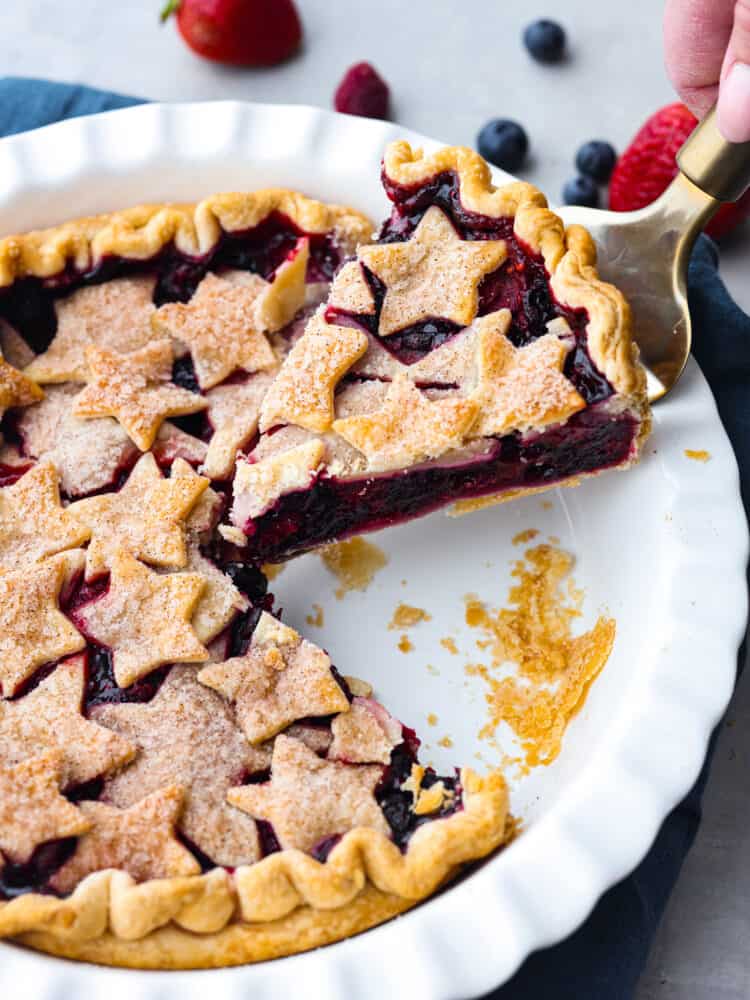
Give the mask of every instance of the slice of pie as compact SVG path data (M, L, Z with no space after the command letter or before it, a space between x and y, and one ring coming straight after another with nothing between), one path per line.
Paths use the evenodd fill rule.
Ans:
M401 141L387 148L382 177L393 208L375 243L363 245L337 272L327 302L319 308L286 357L260 407L257 441L237 463L229 522L247 537L247 551L257 560L277 561L329 541L408 519L451 503L459 511L558 485L573 485L588 475L634 463L650 424L644 377L631 336L629 309L621 294L596 276L594 243L581 227L565 228L536 189L521 182L494 189L486 164L471 150L450 147L426 158Z
M159 968L222 966L289 954L353 934L405 910L505 843L511 831L505 782L497 772L481 778L466 768L442 776L418 761L419 739L375 699L369 684L338 672L327 653L275 617L263 574L229 517L233 483L255 468L269 481L309 489L299 469L320 470L333 432L288 421L273 434L266 415L290 403L277 386L297 383L285 357L309 357L315 377L311 413L336 407L335 386L368 351L368 335L358 325L329 324L316 311L373 230L364 216L283 191L216 196L196 206L151 206L0 241L0 801L0 934L51 953L110 964ZM354 430L334 438L341 459L366 467ZM457 397L440 406L463 428L473 404ZM460 432L420 416L425 430L453 437ZM325 360L307 346L318 335L328 344ZM394 378L394 392L419 391ZM271 459L250 464L247 453Z

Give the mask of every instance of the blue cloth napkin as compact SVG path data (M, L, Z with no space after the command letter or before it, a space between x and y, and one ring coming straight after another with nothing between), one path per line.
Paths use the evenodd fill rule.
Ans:
M607 1000L631 1000L665 905L700 824L702 795L706 783L714 740L699 780L684 801L667 817L651 850L636 870L604 895L585 924L561 944L533 954L510 982L488 995L494 1000ZM750 407L747 402L750 379L750 320L731 299L718 273L718 249L707 237L699 239L690 267L689 296L695 332L694 353L717 399L720 415L734 446L740 468L742 496L747 511L750 497ZM87 87L16 78L0 79L0 136L18 133L63 119L144 103L138 99L102 92Z

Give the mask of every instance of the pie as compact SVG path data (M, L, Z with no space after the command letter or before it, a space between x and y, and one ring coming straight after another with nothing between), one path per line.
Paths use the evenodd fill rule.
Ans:
M420 762L417 736L376 700L366 681L338 672L327 653L277 616L262 566L352 534L420 515L438 507L502 499L633 463L650 424L643 377L630 336L628 308L618 291L596 278L592 241L580 228L566 231L530 185L493 189L485 163L467 149L446 149L427 159L398 142L386 150L383 179L394 209L377 236L361 214L283 190L218 195L196 205L146 206L0 240L0 933L50 953L113 965L154 968L225 966L285 955L346 937L402 912L508 841L512 830L506 785L499 771L483 777L466 768L442 776Z

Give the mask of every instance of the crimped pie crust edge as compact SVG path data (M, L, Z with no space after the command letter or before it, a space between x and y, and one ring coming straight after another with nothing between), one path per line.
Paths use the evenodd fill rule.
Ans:
M508 828L508 791L499 771L482 778L466 768L460 773L464 791L464 809L416 830L404 854L381 832L362 827L348 831L323 864L301 851L285 850L233 872L218 868L201 875L151 880L138 884L124 871L107 870L88 875L66 899L34 893L0 904L0 937L13 937L55 954L115 964L184 968L205 965L241 964L300 951L298 935L304 927L307 949L369 927L432 894L463 863L486 856L505 842ZM197 946L193 955L187 940L211 942L211 948ZM175 933L176 926L189 933L189 939ZM120 942L138 942L137 948L125 948ZM175 954L164 944L174 942Z
M372 223L365 215L350 208L326 204L287 189L271 188L252 192L232 192L215 194L197 203L146 204L111 213L77 219L48 229L0 238L0 288L9 286L16 280L26 277L51 278L63 272L70 266L84 273L94 268L103 258L112 255L129 260L149 260L172 242L180 252L192 257L206 255L217 245L223 233L234 233L253 228L275 211L287 216L304 232L315 234L334 232L345 256L372 236Z

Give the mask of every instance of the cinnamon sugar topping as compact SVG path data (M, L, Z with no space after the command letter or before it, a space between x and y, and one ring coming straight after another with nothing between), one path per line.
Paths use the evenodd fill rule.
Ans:
M161 307L153 318L154 329L161 336L169 336L186 345L190 350L198 381L202 388L207 389L220 383L239 368L251 373L274 367L276 363L275 355L257 319L256 306L264 282L240 283L231 282L209 272L203 279L188 303L169 303Z
M173 353L169 341L153 341L145 347L129 354L119 354L91 346L86 349L86 357L89 368L89 382L75 400L73 414L86 419L114 416L141 451L146 451L153 445L158 429L167 417L189 414L206 408L206 400L197 394L171 384Z
M386 284L386 292L380 316L379 332L382 337L432 317L440 317L464 326L470 324L476 315L479 283L484 276L498 268L506 257L505 242L488 240L462 241L445 213L431 205L408 241L366 246L359 249L359 259Z

